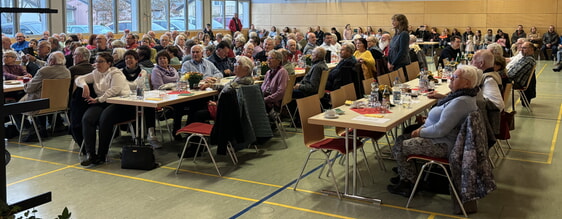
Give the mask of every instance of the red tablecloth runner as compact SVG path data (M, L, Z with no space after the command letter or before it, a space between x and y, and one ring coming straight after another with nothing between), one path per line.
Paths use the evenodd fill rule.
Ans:
M188 91L172 91L167 94L189 94L192 92Z
M358 113L363 114L379 114L390 113L392 112L386 109L374 108L362 108L358 109L356 108L352 108L350 109Z

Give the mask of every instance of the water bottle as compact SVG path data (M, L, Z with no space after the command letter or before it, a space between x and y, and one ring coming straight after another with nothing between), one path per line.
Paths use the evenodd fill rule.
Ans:
M379 100L379 86L376 80L373 80L372 84L371 82L371 92L369 98L369 107L376 107L376 104Z
M144 89L145 83L143 79L145 78L138 79L140 78L137 78L136 83L137 87L136 88L136 93L137 99L141 100L144 99ZM138 77L142 77L140 74Z
M419 91L421 92L425 92L427 91L428 83L428 77L425 71L425 69L422 69L421 73L420 71L419 87Z
M400 103L401 93L402 84L400 82L399 77L396 77L393 83L392 93L394 102L395 103L397 104Z

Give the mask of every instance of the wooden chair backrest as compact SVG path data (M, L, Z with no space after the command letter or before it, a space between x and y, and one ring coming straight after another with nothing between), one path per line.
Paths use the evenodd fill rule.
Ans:
M504 104L506 104L506 106L509 101L512 90L513 84L511 83L507 83L504 88L503 95L502 93Z
M328 71L323 71L320 80L318 90L318 98L320 98L324 97L325 91L326 86L328 77Z
M386 74L384 75L378 76L377 79L379 85L389 85L390 87L391 83L390 78L390 74Z
M286 86L284 95L282 101L281 106L284 106L289 103L292 99L293 88L295 84L296 79L296 75L289 75L289 78Z
M412 80L417 77L417 76L420 72L419 64L416 60L416 62L412 62L412 63L406 66L407 76L408 74L408 80Z
M341 88L330 92L330 96L332 108L335 108L345 104L346 98L346 91L343 89Z
M302 128L304 143L307 146L320 140L324 139L324 130L323 126L310 124L308 122L308 118L321 113L320 100L316 95L312 95L307 97L301 98L296 100Z
M396 70L398 74L399 79L401 83L407 82L409 80L407 80L405 75L404 72L403 68L399 68L401 69ZM391 81L394 81L394 78L391 78Z
M341 89L345 91L345 100L353 100L351 101L357 100L357 96L355 91L355 87L354 83L349 83L349 84L342 86Z
M400 71L396 70L389 73L389 78L391 85L397 77L398 77L401 82L402 82L399 76L399 72Z
M371 92L371 84L373 81L373 79L366 79L362 81L363 86L364 90L364 94L370 94Z
M45 79L42 81L42 85L41 98L48 98L50 102L49 108L45 109L39 111L39 114L42 114L65 110L68 108L69 89L70 85L70 77L65 79Z
M169 65L175 68L178 72L181 70L182 66L181 64L177 64L173 65Z

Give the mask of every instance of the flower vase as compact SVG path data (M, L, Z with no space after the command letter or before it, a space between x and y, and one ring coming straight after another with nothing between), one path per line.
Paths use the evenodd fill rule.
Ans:
M261 75L266 75L267 71L271 70L270 69L268 65L262 65L261 68Z
M199 88L199 84L200 80L189 80L189 87L192 89L197 89Z

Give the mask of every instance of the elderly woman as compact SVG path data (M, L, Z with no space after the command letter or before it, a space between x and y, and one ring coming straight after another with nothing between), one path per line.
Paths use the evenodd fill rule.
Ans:
M478 110L476 103L476 96L479 91L478 85L480 75L482 75L482 71L473 66L463 65L458 68L453 74L449 86L451 93L439 100L436 106L431 109L424 124L410 133L406 133L400 136L396 140L395 145L392 149L392 153L398 164L398 168L399 178L392 178L391 182L398 185L389 185L387 188L389 192L407 197L411 194L414 182L417 176L415 162L406 160L409 155L421 155L440 158L448 158L449 149L454 145L461 125L472 111ZM439 97L443 95L434 94ZM431 99L433 94L429 94Z
M82 130L84 138L84 146L88 155L88 159L81 162L81 166L88 166L92 164L100 164L105 162L105 158L108 152L114 124L134 118L134 108L130 106L115 104L109 104L105 101L111 97L129 95L130 91L125 76L119 69L112 67L113 61L113 57L108 53L100 53L96 58L96 69L92 72L88 74L80 76L75 80L76 85L82 89L82 96L89 105L82 118ZM96 130L99 126L99 146L96 152ZM92 92L87 84L93 84L93 90Z
M290 39L287 42L287 49L290 53L288 58L290 62L294 63L298 63L299 59L302 55L302 52L298 49L296 40Z
M496 55L504 57L503 56L503 48L500 44L496 43L492 43L487 46L487 50L491 51L493 55Z
M175 83L178 79L179 76L177 70L169 65L170 59L171 57L167 51L161 51L156 55L157 63L152 72L151 76L151 80L152 88L157 89L161 86L168 83Z
M372 55L372 53L368 50L367 49L367 43L366 39L362 38L357 38L355 41L356 50L353 55L361 65L363 72L364 78L366 79L376 77L376 71L375 60Z
M32 76L31 74L27 73L27 71L20 65L16 64L17 54L15 51L11 50L7 50L3 55L3 74L5 78L5 80L9 80L24 79L22 78L27 77L31 78Z
M221 94L229 91L232 89L237 89L241 86L246 85L253 85L254 81L251 75L254 65L252 61L248 57L242 56L236 56L236 62L234 65L234 72L235 78L231 81L225 84L221 91L219 95L219 100ZM208 110L205 105L204 107L199 106L199 110L193 111L188 117L187 124L190 124L194 122L203 122L207 120L211 119L210 114ZM208 104L217 104L212 102Z
M182 34L181 34L177 36L176 37L174 41L174 46L177 46L179 49L183 57L183 54L187 54L186 50L185 49L185 43L186 39L184 35Z
M240 55L248 57L253 63L254 61L253 55L254 49L254 44L251 42L249 42L244 45L244 50L242 54Z
M283 68L282 64L283 60L283 56L281 52L276 50L271 50L268 54L267 60L270 70L266 73L263 84L261 85L261 89L263 93L264 99L266 106L268 112L275 107L275 108L279 109L282 101L287 84L288 78L288 72Z
M112 54L115 64L114 62L114 67L121 69L125 67L124 53L128 50L124 48L114 48Z

